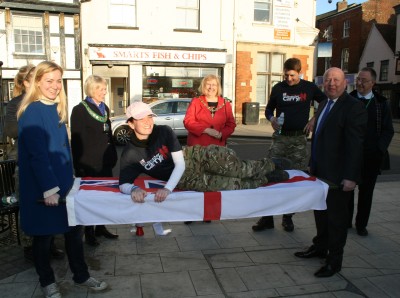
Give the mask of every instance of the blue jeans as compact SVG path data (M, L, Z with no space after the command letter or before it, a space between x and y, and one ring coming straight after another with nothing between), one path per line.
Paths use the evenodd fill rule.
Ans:
M90 276L87 265L85 261L84 256L82 237L82 227L80 226L73 227L69 232L64 234L66 252L68 259L70 268L73 274L73 280L77 283L84 283ZM53 235L33 236L33 243L32 248L35 268L39 278L40 285L44 287L56 282L55 281L54 272L50 264L50 252Z

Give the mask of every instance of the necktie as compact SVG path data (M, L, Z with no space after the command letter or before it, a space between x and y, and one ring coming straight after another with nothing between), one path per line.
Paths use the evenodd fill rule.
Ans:
M319 124L317 121L317 126L315 131L315 135L313 136L312 149L311 147L312 153L311 151L312 160L311 158L312 163L312 167L315 168L316 162L316 148L317 138L319 131L327 117L329 113L331 107L334 101L329 99L323 114L322 115L320 119Z
M318 125L316 129L315 135L318 135L319 131L322 126L328 115L332 104L333 104L333 100L331 100L329 99L323 114L321 117L320 121L316 124Z

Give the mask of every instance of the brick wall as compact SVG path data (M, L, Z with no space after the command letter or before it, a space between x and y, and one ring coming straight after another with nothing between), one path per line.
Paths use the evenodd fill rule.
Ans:
M253 61L251 57L251 52L238 51L236 56L237 60L236 69L236 78L235 99L236 97L235 110L237 115L242 115L242 103L245 102L251 101L250 96L250 92L252 91L251 82L252 77L251 68Z

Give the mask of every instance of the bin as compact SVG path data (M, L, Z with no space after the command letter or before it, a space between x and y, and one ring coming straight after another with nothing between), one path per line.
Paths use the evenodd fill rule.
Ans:
M249 125L259 124L259 102L244 102L242 105L242 124Z

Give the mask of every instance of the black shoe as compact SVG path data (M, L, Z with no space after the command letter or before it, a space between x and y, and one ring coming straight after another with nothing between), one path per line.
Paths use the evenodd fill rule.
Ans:
M278 170L288 170L293 169L293 164L291 160L287 158L273 158L275 157L271 158L271 159L275 165L275 169Z
M283 215L282 220L282 226L283 226L285 231L290 232L292 232L294 229L294 225L292 220L292 216L290 215Z
M184 221L184 224L188 225L193 223L191 222L193 221Z
M273 216L263 216L258 220L257 224L252 226L252 230L258 232L258 231L262 231L266 229L273 229L274 227L274 225Z
M273 183L285 181L289 179L289 175L285 170L275 169L274 171L270 172L265 175L267 178L269 183Z
M325 251L320 251L316 249L314 245L311 245L307 250L296 252L293 254L297 257L302 258L314 258L312 257L326 258L327 254L327 252Z
M33 262L33 256L32 247L30 246L26 247L24 247L24 258L28 261Z
M57 259L59 260L64 259L65 255L64 251L55 247L56 246L52 246L51 249L50 254L53 259Z
M95 226L86 226L85 229L84 233L85 235L85 243L91 246L95 247L100 245L100 244L97 240L95 236L94 227Z
M119 235L111 233L110 230L109 232L105 226L97 226L95 230L95 237L96 235L98 237L103 236L108 239L115 239L119 237Z
M322 267L316 272L313 274L317 277L321 278L326 277L330 277L332 276L341 270L341 268L339 267L333 267L332 265L328 264L327 264Z
M357 234L361 236L368 236L368 232L366 228L357 228Z

